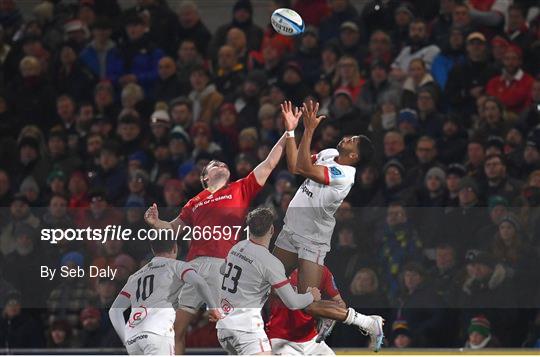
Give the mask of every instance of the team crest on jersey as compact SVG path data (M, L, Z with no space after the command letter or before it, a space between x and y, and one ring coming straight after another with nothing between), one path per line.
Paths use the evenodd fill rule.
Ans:
M234 307L229 303L227 299L222 299L221 302L221 307L224 313L227 314L231 313L234 309Z
M142 322L146 317L147 315L147 311L146 307L142 306L135 308L131 318L130 318L128 322L128 326L132 328L136 326Z
M339 168L335 167L331 167L329 168L330 174L333 178L337 178L344 177L344 175L342 171Z

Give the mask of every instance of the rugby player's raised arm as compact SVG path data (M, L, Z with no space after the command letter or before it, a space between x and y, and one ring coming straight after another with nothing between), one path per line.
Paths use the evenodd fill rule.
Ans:
M304 115L303 119L305 128L299 147L296 165L296 172L301 175L318 183L327 185L329 181L327 168L323 166L314 164L311 155L310 149L312 140L315 130L319 124L326 116L317 116L317 112L319 107L319 103L314 103L310 100L308 103L304 103L302 110Z
M265 184L268 178L279 162L283 154L285 147L285 133L274 146L271 150L266 159L259 164L253 171L258 184L261 186Z
M295 137L294 136L294 131L303 112L298 108L293 106L290 101L286 101L281 105L281 109L285 130L287 131L286 136L286 148L287 166L289 171L293 174L297 174L296 170L296 166L298 153L298 149Z
M170 222L159 219L159 214L158 209L156 203L152 203L154 204L148 208L144 215L145 220L152 228L159 229L171 229L175 232L180 229L185 225L179 217L176 218Z

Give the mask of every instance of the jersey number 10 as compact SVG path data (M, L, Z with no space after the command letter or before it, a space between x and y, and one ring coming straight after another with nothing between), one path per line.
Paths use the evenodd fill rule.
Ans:
M224 275L222 283L222 290L226 290L231 293L233 293L233 294L237 292L238 282L242 273L242 269L238 266L234 265L233 264L229 262L227 266L227 270ZM232 288L226 286L225 282L229 277L230 279L233 283L234 284ZM231 276L232 271L234 268L235 272L234 276Z
M143 278L141 277L137 280L137 284L136 299L138 302L141 297L143 301L147 299L153 292L154 286L154 275L152 274L153 275L148 275ZM141 280L142 282L142 288L141 285Z

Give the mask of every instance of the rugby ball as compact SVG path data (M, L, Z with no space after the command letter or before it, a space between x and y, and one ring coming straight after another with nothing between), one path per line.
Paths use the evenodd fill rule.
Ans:
M304 32L305 26L304 22L301 16L296 12L290 9L286 8L279 8L272 13L271 18L271 23L276 32L283 35L288 36L295 36Z

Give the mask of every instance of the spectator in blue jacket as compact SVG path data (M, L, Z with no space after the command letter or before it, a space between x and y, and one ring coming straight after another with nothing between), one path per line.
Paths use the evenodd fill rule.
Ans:
M435 58L432 64L431 72L433 77L438 84L440 88L445 88L449 73L456 64L464 62L464 35L462 30L457 27L452 27L446 46L442 48L442 50Z
M143 87L147 96L152 94L154 84L158 78L158 62L164 56L164 52L151 41L146 33L146 28L142 19L136 16L128 20L126 26L127 40L121 48L125 69L125 74L119 78L119 85L124 86L130 83L136 83Z
M120 52L116 45L111 39L112 27L111 23L103 19L99 19L95 21L92 30L92 40L81 52L79 56L81 61L101 80L108 80L116 84L121 75L124 73L123 62Z

